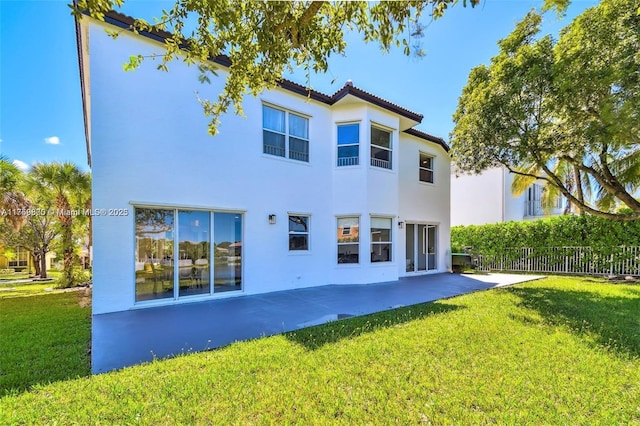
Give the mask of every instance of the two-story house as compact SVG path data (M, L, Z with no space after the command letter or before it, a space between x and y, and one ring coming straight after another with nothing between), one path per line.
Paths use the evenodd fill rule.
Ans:
M207 135L207 120L195 96L214 98L221 91L226 65L224 58L219 59L220 77L209 85L198 83L198 70L175 61L168 73L158 71L150 60L134 72L122 72L129 55L162 53L164 33L133 33L126 31L133 19L109 12L104 23L85 17L77 25L78 45L89 159L93 176L93 206L96 212L93 224L93 313L98 314L162 305L330 284L362 284L390 281L406 276L447 271L450 266L449 248L450 160L446 142L414 128L424 116L359 89L349 81L333 96L310 90L290 81L282 81L278 88L244 99L245 117L228 114L222 117L218 136ZM115 41L104 30L124 29Z

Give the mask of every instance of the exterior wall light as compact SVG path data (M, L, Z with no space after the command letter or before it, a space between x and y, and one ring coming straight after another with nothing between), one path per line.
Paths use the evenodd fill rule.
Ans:
M269 224L276 224L276 215L274 214L269 214L268 216L268 220Z
M404 227L404 221L398 221L398 227L399 229L403 229Z

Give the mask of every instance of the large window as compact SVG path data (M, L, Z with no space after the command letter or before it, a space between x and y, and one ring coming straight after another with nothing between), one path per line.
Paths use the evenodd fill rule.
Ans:
M309 162L309 122L308 118L286 111L263 105L263 152L266 154L293 159L298 161Z
M371 217L371 262L388 262L392 260L391 256L392 250L392 237L391 228L392 220L389 218L385 218Z
M359 124L355 123L356 124L350 124L338 125L337 130L338 130L337 141L338 148L337 149L337 166L353 166L359 164Z
M419 180L423 182L434 183L434 158L424 153L420 152L419 157Z
M391 133L385 130L372 126L371 127L371 165L377 167L391 169L392 167L392 156Z
M337 219L337 240L338 250L337 263L359 263L359 217L342 217Z
M309 251L309 216L299 215L289 215L289 251Z
M8 250L5 254L8 259L8 268L14 268L27 267L29 258L29 252L24 249L16 246L14 250Z
M143 301L161 299L171 299L236 290L241 290L242 233L242 215L238 213L227 213L196 210L145 208L135 208L135 219L136 245L135 252L135 301Z

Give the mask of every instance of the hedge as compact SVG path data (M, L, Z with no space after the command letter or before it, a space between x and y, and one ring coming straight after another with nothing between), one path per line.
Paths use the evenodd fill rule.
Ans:
M621 246L640 246L640 221L612 221L588 215L582 216L567 216L554 217L533 221L509 222L483 225L457 226L451 228L451 242L452 252L456 252L470 246L473 253L487 255L494 255L502 253L511 248L530 247L538 250L553 247L590 247L602 254L613 253Z

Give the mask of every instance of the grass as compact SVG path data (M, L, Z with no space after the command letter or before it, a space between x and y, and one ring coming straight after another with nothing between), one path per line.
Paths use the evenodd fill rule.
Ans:
M16 273L0 275L0 284L4 281L17 280L27 279L32 275L28 272L16 272ZM47 277L56 279L62 277L62 272L55 270L47 270Z
M63 274L58 271L48 271L48 280L44 281L35 280L31 281L19 282L12 281L12 280L25 279L29 278L27 274L16 274L8 275L9 278L0 279L0 299L5 298L27 296L32 296L38 294L44 294L51 293L52 290L60 288L59 280Z
M129 368L117 372L44 384L44 380L0 399L0 424L132 424L246 424L254 423L347 424L426 424L629 424L640 422L640 286L608 284L594 279L553 278L347 320L277 336L234 344L219 350L188 355Z
M30 283L18 283L4 284L0 283L0 299L5 299L24 296L33 296L39 294L43 294L50 293L53 288L55 288L55 282L46 282L34 283L28 282Z
M90 374L89 358L87 353L90 336L90 307L80 308L82 292L60 292L41 295L37 293L41 285L19 286L32 294L28 297L18 297L0 293L0 396L10 394L18 394L37 385L46 384Z
M15 272L17 273L5 274L0 275L0 283L3 281L16 280L21 279L25 279L29 278L30 273L24 272Z

